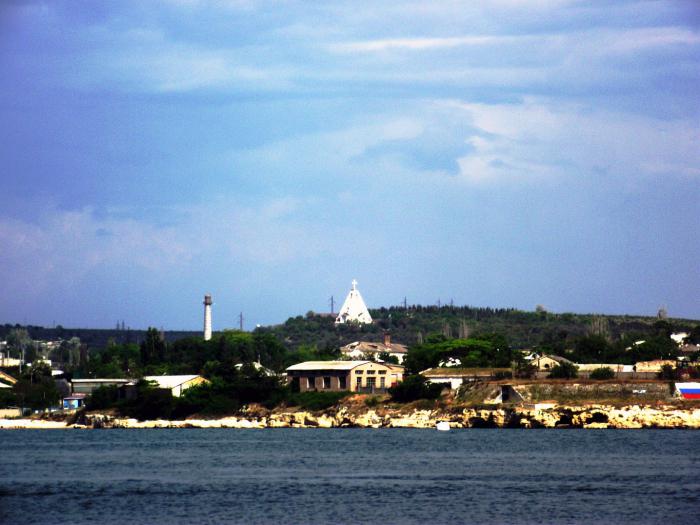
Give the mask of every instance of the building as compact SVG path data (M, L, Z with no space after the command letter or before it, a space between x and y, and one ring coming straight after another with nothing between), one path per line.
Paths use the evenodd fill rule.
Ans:
M548 371L555 367L563 363L567 363L574 364L573 362L565 358L559 356L553 355L541 355L533 354L525 358L540 371Z
M368 324L373 321L357 287L357 280L352 280L352 287L341 308L335 322L337 324L351 323Z
M308 361L291 366L287 368L287 374L289 381L298 384L300 392L313 391L343 391L377 393L381 393L402 381L403 377L403 366L367 361Z
M134 380L128 379L73 379L71 382L71 386L73 394L83 394L90 395L95 390L101 387L106 387L113 386L120 387L125 386L128 384L134 384Z
M686 343L688 344L683 344L679 349L680 352L684 354L691 354L696 352L700 352L700 344L696 344Z
M603 368L610 368L615 374L624 373L630 373L634 372L634 365L613 364L599 363L587 363L583 364L576 364L579 374L588 374L598 369Z
M165 375L161 376L146 376L142 379L156 383L157 388L170 390L174 397L178 397L187 389L204 383L208 383L208 380L198 375L172 375L170 376Z
M670 334L670 338L679 346L683 345L684 341L689 336L689 332L677 332L679 333L674 333Z
M429 383L449 385L450 389L456 389L466 382L495 380L500 377L510 377L512 372L510 368L431 368L420 373Z
M0 370L0 384L6 383L6 384L10 385L14 385L17 381L17 379L10 375Z
M84 406L87 394L73 394L62 399L62 406L64 410L74 410L80 408Z
M205 341L211 340L212 336L212 299L211 295L207 294L204 297L204 318L203 337Z
M391 342L390 334L386 333L384 336L384 342L382 343L360 341L356 341L340 348L340 352L344 357L357 360L380 359L380 354L388 354L397 358L399 364L402 364L409 349L404 345Z
M17 367L21 366L24 362L20 359L10 357L0 352L0 367L8 368Z
M241 371L245 367L250 366L257 372L262 375L270 377L276 376L277 374L275 371L266 367L257 361L253 362L245 363L239 363L233 366L236 370Z
M653 360L651 361L642 361L638 362L634 365L636 372L654 372L656 373L661 372L663 366L667 365L676 368L676 360Z

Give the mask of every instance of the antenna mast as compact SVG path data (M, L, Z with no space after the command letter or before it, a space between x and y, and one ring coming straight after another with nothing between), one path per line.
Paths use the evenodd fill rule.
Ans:
M244 317L242 312L240 312L239 317L239 327L241 331L243 331Z

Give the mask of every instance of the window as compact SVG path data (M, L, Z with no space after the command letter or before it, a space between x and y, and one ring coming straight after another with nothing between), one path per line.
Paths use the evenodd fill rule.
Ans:
M357 369L356 374L360 375L358 374L363 374L363 371L362 370L358 370Z
M343 390L347 388L346 383L346 378L345 376L341 376L337 379L339 379L339 389Z
M380 388L385 388L385 377L380 377L380 382L379 384Z
M366 383L366 387L372 389L375 387L375 383L376 379L375 377L368 377Z
M367 370L367 372L365 372L369 375L371 375L375 374L375 371L373 370Z
M387 372L384 370L382 370L378 372L380 375L385 375Z
M360 376L356 377L356 385L359 389L361 387L362 383L362 377L358 377Z
M307 380L307 387L310 389L314 389L315 387L315 378L313 377L308 377Z
M326 389L330 389L331 387L331 378L326 376L327 377L323 377L323 388Z

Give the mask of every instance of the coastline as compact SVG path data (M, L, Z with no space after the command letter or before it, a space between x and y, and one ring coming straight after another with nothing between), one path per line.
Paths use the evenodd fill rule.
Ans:
M0 419L0 429L99 429L122 428L141 429L164 428L220 428L243 429L286 428L401 428L434 429L438 422L449 422L451 428L533 428L632 429L655 428L700 429L700 408L681 408L674 406L648 406L640 405L614 406L601 404L579 405L557 405L550 403L540 403L535 405L492 408L397 409L389 408L354 410L343 407L318 412L302 411L267 411L256 408L238 415L213 419L194 418L182 420L164 420L160 419L143 421L102 413L81 413L73 422L42 419Z

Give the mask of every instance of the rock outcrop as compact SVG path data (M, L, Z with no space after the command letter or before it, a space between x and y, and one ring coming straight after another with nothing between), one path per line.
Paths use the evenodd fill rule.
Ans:
M213 419L159 420L140 421L106 414L94 413L84 414L74 425L66 422L30 419L16 419L0 420L0 428L222 428L254 429L269 428L433 428L441 421L449 422L452 428L614 428L621 429L644 428L700 428L700 408L680 408L672 406L646 406L634 405L618 407L603 405L567 406L543 403L530 405L508 407L419 410L410 411L384 408L369 408L359 411L350 411L345 407L318 413L303 411L257 413Z

